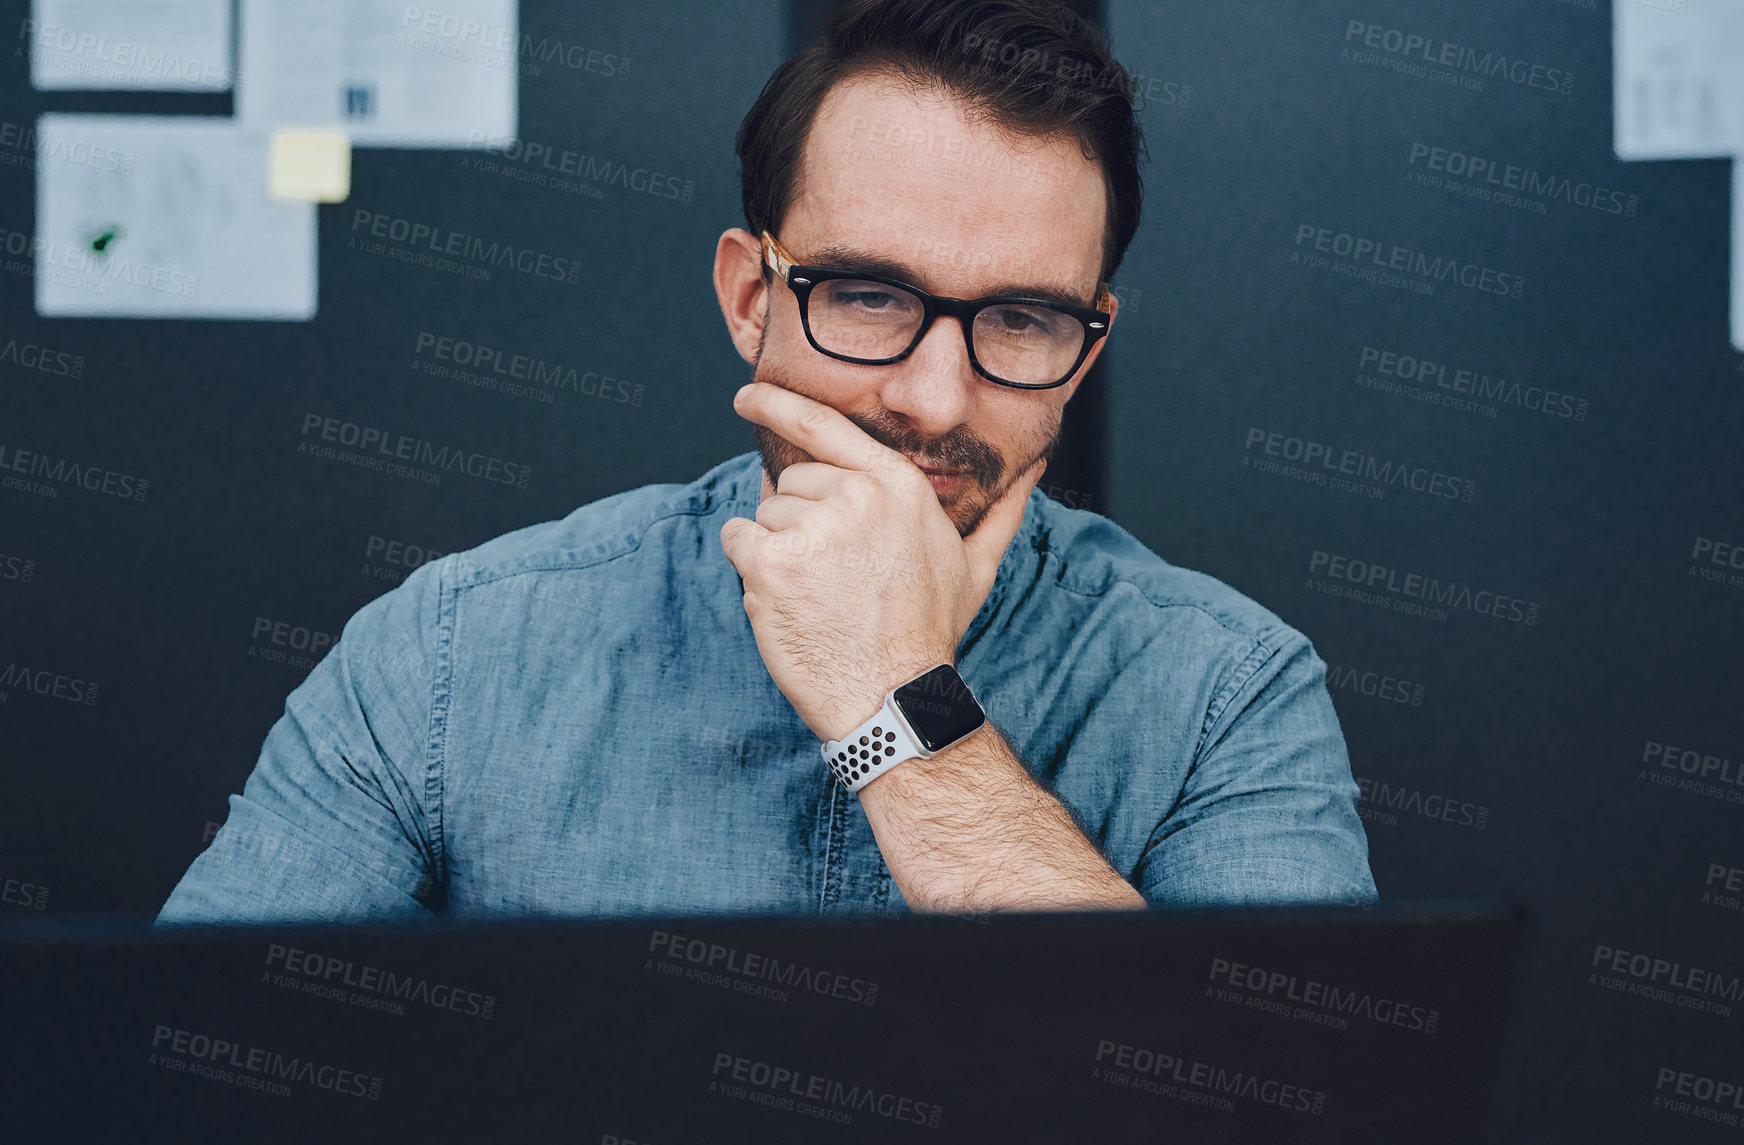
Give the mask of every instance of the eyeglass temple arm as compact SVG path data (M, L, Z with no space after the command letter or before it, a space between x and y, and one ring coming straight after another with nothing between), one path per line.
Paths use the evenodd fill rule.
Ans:
M769 231L763 230L760 235L764 251L764 261L780 277L785 280L793 262L791 258Z

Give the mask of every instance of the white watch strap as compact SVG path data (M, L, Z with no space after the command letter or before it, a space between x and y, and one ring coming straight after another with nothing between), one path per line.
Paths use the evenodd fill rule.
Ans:
M856 793L879 775L907 760L925 756L895 713L889 695L880 711L843 739L827 741L822 749L826 763L839 781L852 793Z

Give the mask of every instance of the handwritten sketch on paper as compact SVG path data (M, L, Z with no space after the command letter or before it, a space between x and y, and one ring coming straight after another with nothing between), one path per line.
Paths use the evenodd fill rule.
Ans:
M123 317L308 320L316 313L316 209L312 203L276 201L267 194L268 140L223 118L49 114L38 119L38 186L36 236L36 310L45 317Z

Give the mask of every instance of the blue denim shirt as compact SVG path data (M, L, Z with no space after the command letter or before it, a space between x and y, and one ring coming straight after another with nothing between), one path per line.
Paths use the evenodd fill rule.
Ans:
M818 741L771 679L756 649L738 578L717 537L729 516L754 518L760 495L761 457L753 450L718 465L690 484L645 485L427 564L349 619L338 642L290 695L225 823L169 896L157 924L395 920L449 917L906 911L861 806L826 770ZM1114 867L1155 906L1373 899L1375 892L1345 744L1324 679L1325 665L1302 634L1217 579L1169 564L1104 516L1062 506L1034 490L985 603L959 644L958 669L1031 775L1060 798Z

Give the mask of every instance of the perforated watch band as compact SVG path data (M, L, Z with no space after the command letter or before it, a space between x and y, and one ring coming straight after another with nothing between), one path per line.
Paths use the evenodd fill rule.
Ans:
M838 781L852 793L856 793L879 775L907 760L925 757L903 722L894 712L892 699L888 695L881 710L842 740L827 741L822 749L825 760Z

